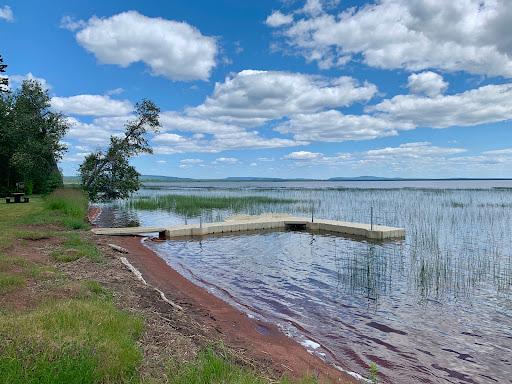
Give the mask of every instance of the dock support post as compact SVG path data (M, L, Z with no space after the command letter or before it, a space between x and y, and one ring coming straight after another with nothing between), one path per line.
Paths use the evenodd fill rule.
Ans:
M167 240L167 236L166 231L160 231L159 234L159 240Z

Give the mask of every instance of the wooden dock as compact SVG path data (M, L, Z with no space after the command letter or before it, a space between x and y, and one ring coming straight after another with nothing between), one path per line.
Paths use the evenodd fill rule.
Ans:
M304 217L280 216L271 216L263 215L261 216L255 216L235 217L222 222L196 224L180 225L167 228L163 227L138 227L116 228L93 228L92 232L98 235L109 235L113 236L132 235L158 233L160 239L164 239L168 240L174 238L192 236L205 236L203 235L251 231L274 229L299 229L331 232L377 240L394 239L405 238L405 230L402 228L347 222L331 220L317 219L312 220Z

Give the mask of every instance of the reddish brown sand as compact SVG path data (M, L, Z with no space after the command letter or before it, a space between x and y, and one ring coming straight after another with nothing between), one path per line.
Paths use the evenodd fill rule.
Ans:
M327 382L342 383L357 383L355 379L343 373L309 353L298 343L281 332L275 325L252 319L229 304L188 280L173 269L161 258L150 249L141 243L141 237L118 237L115 242L129 250L128 259L142 274L148 283L158 288L171 298L184 307L186 311L201 317L196 320L206 322L222 334L223 341L228 345L246 350L256 359L271 361L275 369L293 377L301 377L305 375L313 375L322 379Z

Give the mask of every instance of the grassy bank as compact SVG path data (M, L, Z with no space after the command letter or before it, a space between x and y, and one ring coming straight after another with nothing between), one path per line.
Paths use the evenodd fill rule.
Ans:
M225 209L235 212L239 212L252 207L259 206L266 206L296 203L296 200L261 196L209 196L187 195L168 194L164 195L147 196L135 197L127 202L128 207L136 209L147 210L168 210L184 216L191 217L200 215L203 210L209 210L216 209L220 210Z
M0 204L0 230L3 234L0 245L0 384L43 383L147 383L151 384L170 383L195 383L258 384L269 383L267 379L250 369L238 365L226 349L219 347L206 347L194 358L188 358L185 363L169 358L167 364L156 367L156 371L147 377L140 374L145 357L142 346L145 318L138 310L127 311L119 308L115 299L120 294L89 278L77 280L64 272L83 267L88 263L104 270L107 260L87 233L88 225L85 220L88 202L84 194L78 189L66 188L57 191L46 197L32 196L29 204ZM313 384L314 380L306 379L300 382ZM286 379L279 383L289 383Z

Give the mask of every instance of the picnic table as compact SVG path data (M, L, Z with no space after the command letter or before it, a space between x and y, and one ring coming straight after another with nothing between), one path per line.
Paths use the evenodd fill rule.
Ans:
M6 203L27 203L29 202L29 198L27 197L25 197L25 193L19 192L11 193L11 196L11 197L7 197L6 198ZM14 200L15 201L11 201L11 198L12 197Z

